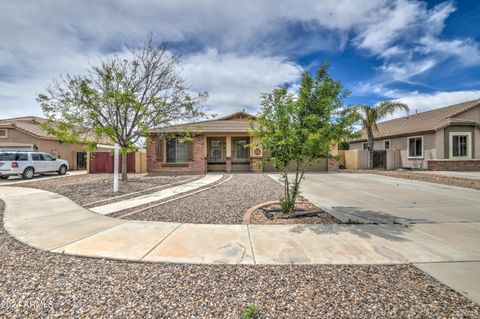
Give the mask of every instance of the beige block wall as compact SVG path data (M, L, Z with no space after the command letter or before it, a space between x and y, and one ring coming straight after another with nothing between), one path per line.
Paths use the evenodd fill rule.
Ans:
M346 168L351 170L366 169L368 168L368 151L361 150L357 149L352 149L354 150L350 150L344 151L345 165Z
M147 156L146 151L138 151L136 152L135 153L135 173L146 173L147 171Z
M401 167L401 163L400 150L398 149L388 149L390 150L386 150L386 161L387 159L386 168L388 170L392 170L397 169Z

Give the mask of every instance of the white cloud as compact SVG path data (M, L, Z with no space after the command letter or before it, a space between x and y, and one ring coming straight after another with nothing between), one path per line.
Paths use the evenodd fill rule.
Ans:
M397 81L403 81L408 82L410 78L414 76L422 73L432 68L436 65L437 61L434 59L426 59L418 61L409 61L401 63L393 63L385 64L378 68L380 70L392 80Z
M430 37L425 37L420 40L422 47L418 48L417 50L425 54L434 53L440 54L447 57L452 56L457 57L460 64L465 65L476 65L480 64L480 45L471 39L456 39L449 41L444 41L440 40Z
M187 57L182 63L183 71L182 73L194 91L208 91L210 95L208 102L211 110L219 115L224 115L246 109L252 112L257 112L261 93L269 92L274 88L284 84L293 83L298 80L302 71L301 67L280 57L254 55L242 56L234 54L220 54L214 49L209 49L204 52Z
M417 110L421 112L430 110L455 104L471 100L480 99L480 90L473 90L469 91L458 91L446 92L424 93L412 92L408 94L404 93L401 97L396 99L397 100L405 103L410 106L411 112Z
M305 0L300 3L296 0L265 0L225 1L207 0L200 3L185 1L119 1L109 0L100 2L92 0L74 1L50 0L46 1L1 1L0 10L5 13L0 20L0 117L24 114L41 114L34 97L58 74L83 72L90 61L122 50L124 43L140 46L149 31L153 31L157 39L170 41L184 50L185 76L195 89L207 89L211 96L209 104L221 114L245 106L257 106L259 93L270 90L276 85L292 81L298 76L300 67L284 58L321 51L341 51L350 44L367 52L382 60L383 64L378 70L384 83L393 80L409 81L412 76L430 70L443 59L450 57L461 59L466 66L480 63L479 45L473 39L441 39L446 20L455 9L454 3L447 1L429 9L426 3L414 0L380 0L362 1L340 0ZM292 25L303 30L302 36L288 28Z
M356 45L360 48L368 50L375 54L380 54L387 49L400 38L404 38L406 30L416 27L417 19L421 18L426 13L422 9L422 3L406 1L397 1L377 11L376 14L371 16L372 20L364 23L357 26L358 34L355 40Z
M441 34L445 26L445 21L456 9L453 3L448 1L438 4L429 10L425 2L405 0L392 1L372 17L372 21L356 26L357 33L353 43L358 47L384 60L380 68L382 81L404 81L408 82L411 77L431 70L442 61L451 57L456 58L461 66L480 65L480 48L478 43L471 39L441 39Z

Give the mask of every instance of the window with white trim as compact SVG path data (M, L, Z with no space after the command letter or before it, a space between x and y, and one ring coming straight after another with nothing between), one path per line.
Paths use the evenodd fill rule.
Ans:
M7 129L0 129L0 138L8 138L8 133Z
M184 163L188 162L188 143L185 141L181 141L177 138L175 138L167 140L166 147L166 162L169 163Z
M408 150L408 157L411 158L422 158L423 156L423 137L419 136L421 137L409 137L408 140L407 144Z
M386 150L390 149L390 140L384 140L384 150Z
M449 142L450 150L450 158L461 159L471 158L471 132L450 132L450 138Z

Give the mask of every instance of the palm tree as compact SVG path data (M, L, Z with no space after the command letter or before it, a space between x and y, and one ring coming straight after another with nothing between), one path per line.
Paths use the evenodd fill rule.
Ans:
M397 111L401 111L403 110L407 112L409 111L409 107L405 104L400 102L390 101L383 101L375 106L365 105L360 105L356 106L357 111L361 121L363 129L367 136L367 149L369 152L368 168L371 169L373 168L373 153L374 145L375 141L374 132L378 132L377 123L384 119L389 115L391 115Z

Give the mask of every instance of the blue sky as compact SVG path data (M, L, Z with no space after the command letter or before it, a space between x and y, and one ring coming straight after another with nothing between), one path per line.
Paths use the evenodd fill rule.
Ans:
M34 98L59 74L81 74L91 65L114 54L126 55L125 44L140 46L151 31L158 41L165 40L171 42L171 49L182 54L182 75L193 91L208 91L210 95L206 108L219 116L245 109L253 113L258 111L260 93L270 91L277 86L287 84L295 91L302 70L315 71L322 61L329 61L332 75L343 82L352 93L346 103L366 103L373 104L386 99L404 101L414 110L423 111L464 101L480 98L480 1L450 1L382 0L360 1L329 0L195 1L61 1L14 1L0 0L0 9L3 14L0 26L0 118L25 115L43 115Z

